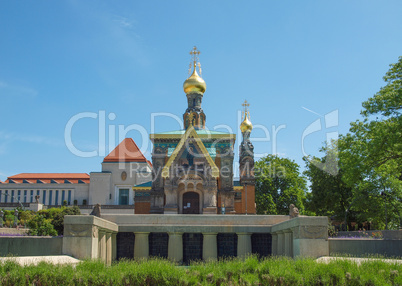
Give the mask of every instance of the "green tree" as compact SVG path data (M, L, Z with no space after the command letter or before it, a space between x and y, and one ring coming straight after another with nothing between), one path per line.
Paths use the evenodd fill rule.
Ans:
M63 235L64 231L64 216L67 215L81 215L80 210L78 206L75 206L71 207L62 207L61 211L56 213L55 214L51 222L55 229L58 233L59 235Z
M320 151L324 153L323 158L313 157L304 157L305 165L306 168L304 172L310 183L310 192L307 194L306 209L317 215L324 216L333 217L338 221L344 221L348 217L355 221L355 215L352 208L354 202L353 199L353 190L342 181L343 171L339 169L339 160L337 143L335 140L331 145L323 147Z
M402 204L402 118L401 114L402 108L402 56L397 63L390 65L390 69L383 78L386 83L377 93L362 104L364 108L361 113L363 119L351 123L350 132L339 139L340 165L344 173L342 178L355 192L356 208L364 219L375 222L379 225L385 225L386 222L390 222L391 227L396 227L400 224Z
M306 178L300 174L300 166L291 160L286 158L281 158L275 155L269 155L256 162L256 196L257 214L276 214L285 215L289 213L289 205L292 204L299 208L300 213L303 213L304 209L304 203L306 191Z
M36 214L32 219L28 221L29 232L28 233L29 235L38 236L57 236L57 232L54 228L52 224L50 223L50 219L45 219L44 215Z

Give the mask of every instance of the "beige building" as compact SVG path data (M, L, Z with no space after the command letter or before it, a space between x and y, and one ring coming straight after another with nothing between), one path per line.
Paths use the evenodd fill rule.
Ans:
M8 177L6 181L0 183L0 208L14 208L21 205L29 208L30 204L36 202L35 196L39 196L39 203L49 207L63 205L63 202L68 205L78 204L82 210L89 209L95 204L100 204L111 210L113 209L124 210L129 213L133 213L134 205L134 197L133 186L147 182L152 179L152 165L144 156L140 151L134 141L130 138L126 138L107 156L103 159L101 172L81 173L24 173L15 175Z

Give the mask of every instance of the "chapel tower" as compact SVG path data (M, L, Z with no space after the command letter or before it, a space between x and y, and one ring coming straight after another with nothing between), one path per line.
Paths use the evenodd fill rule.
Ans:
M205 81L201 77L201 65L199 61L199 57L200 51L199 52L195 46L190 53L192 60L190 64L189 73L193 70L191 75L183 84L183 89L186 94L188 103L188 107L183 115L184 129L187 129L191 124L196 129L205 129L205 123L206 117L201 107L203 95L206 89L206 85ZM196 72L198 67L199 74Z
M205 126L206 117L202 109L201 104L206 87L206 83L201 77L201 67L198 57L200 53L195 46L190 52L191 58L190 71L191 75L184 81L183 88L187 98L187 108L183 115L183 129L152 134L150 138L153 144L152 160L153 170L153 178L150 186L139 185L132 188L142 193L146 188L148 195L137 199L149 202L149 213L180 214L234 214L255 213L254 200L254 174L246 171L241 177L242 186L238 180L234 182L233 173L234 150L236 134L212 130L208 130ZM243 137L243 141L241 145L241 166L247 165L252 168L254 164L253 147L249 139L252 127L247 109L244 120L241 126Z
M244 107L243 116L243 120L240 127L242 134L242 141L240 145L239 152L240 179L240 185L244 187L244 191L246 199L244 201L245 213L255 213L255 205L254 201L255 193L255 186L254 163L254 146L250 140L250 136L253 126L250 120L250 113L248 109L249 104L246 100L242 105Z

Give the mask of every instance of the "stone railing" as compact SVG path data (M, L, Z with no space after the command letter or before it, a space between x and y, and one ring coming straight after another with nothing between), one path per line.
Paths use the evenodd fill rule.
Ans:
M329 255L328 232L328 221L327 217L305 217L303 216L295 218L277 224L272 226L271 230L272 238L272 255L295 257L299 256L308 257L314 257L327 256Z
M115 223L93 216L65 216L64 221L63 253L64 254L72 256L79 259L99 259L103 261L109 266L116 257L116 235L118 231L118 227Z
M150 256L150 250L155 246L155 242L151 239L150 234L165 233L166 237L164 246L167 253L167 258L177 261L185 260L184 253L189 253L185 248L184 238L188 241L189 237L198 237L202 236L197 247L203 253L196 259L213 260L219 258L218 253L219 235L222 234L233 235L237 241L232 250L239 257L245 257L253 253L262 253L295 257L299 256L316 257L325 256L329 254L327 230L328 221L326 217L299 217L291 219L287 216L273 216L267 215L255 216L233 215L107 215L102 214L102 218L91 216L66 216L64 232L63 253L80 259L89 258L101 259L109 264L116 259L117 252L116 237L117 232L134 234L133 246L131 257L136 258L146 258ZM266 251L259 252L254 249L264 245Z

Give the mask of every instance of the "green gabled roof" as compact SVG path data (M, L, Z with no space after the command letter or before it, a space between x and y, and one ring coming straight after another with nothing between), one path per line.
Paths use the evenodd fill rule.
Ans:
M203 129L196 130L197 135L212 134L210 135L221 134L229 134L231 133L216 131L209 130ZM155 133L155 135L181 135L185 133L187 131L184 129L180 130L170 131L167 132Z
M150 181L137 185L134 186L136 187L152 187L152 181Z

